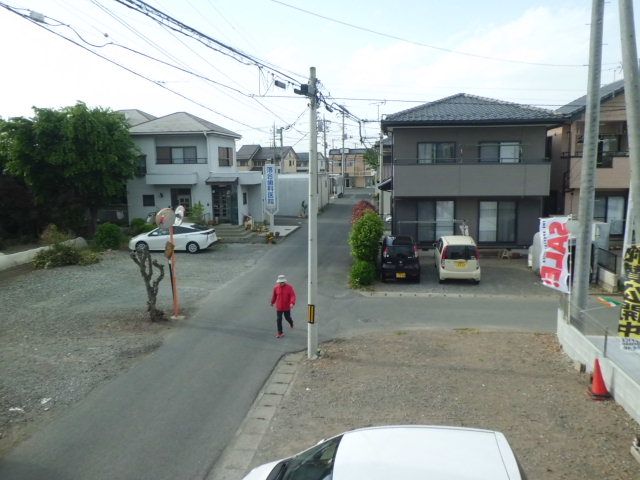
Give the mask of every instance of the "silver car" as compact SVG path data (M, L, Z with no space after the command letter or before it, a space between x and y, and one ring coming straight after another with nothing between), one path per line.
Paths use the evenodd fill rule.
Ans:
M406 480L521 480L526 478L505 436L500 432L478 429L438 426L384 426L353 430L319 443L315 446L292 457L262 465L252 470L243 480L387 480L391 479Z
M214 229L207 226L191 223L184 223L179 226L174 226L174 244L176 250L182 250L192 253L196 253L201 250L205 249L219 240ZM170 237L170 231L157 228L149 232L143 233L132 238L129 243L129 250L147 250L163 251Z

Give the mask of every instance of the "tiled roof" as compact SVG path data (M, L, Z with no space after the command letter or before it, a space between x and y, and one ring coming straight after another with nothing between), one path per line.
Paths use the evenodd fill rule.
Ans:
M247 145L243 145L237 152L236 157L239 160L249 160L254 157L256 153L261 149L260 145L251 144Z
M123 114L130 126L134 126L152 120L156 119L156 117L143 111L136 109L126 109L124 110L118 110L118 112Z
M408 124L416 125L469 124L556 123L561 121L562 117L550 110L461 93L393 114L388 115L382 122L383 127L386 126Z
M586 110L586 104L587 96L585 95L556 110L556 113L573 116ZM603 102L623 92L624 90L624 79L605 85L600 88L600 101Z
M205 132L218 134L235 138L242 138L236 133L193 115L185 112L176 112L129 128L132 134L174 134L197 133Z
M271 159L275 158L280 159L287 155L289 151L295 153L291 146L285 146L281 147L261 147L259 152L253 157L258 160L264 160Z

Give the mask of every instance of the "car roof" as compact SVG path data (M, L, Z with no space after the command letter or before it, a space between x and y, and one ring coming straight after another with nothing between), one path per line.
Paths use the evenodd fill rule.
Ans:
M474 240L471 236L455 235L450 236L445 236L441 237L444 243L451 245L476 245Z
M493 431L458 427L428 426L388 426L360 429L345 433L340 442L333 469L333 480L344 480L358 478L377 480L396 478L407 480L429 479L466 480L472 478L476 480L512 480L520 478L517 462L506 439L502 433Z

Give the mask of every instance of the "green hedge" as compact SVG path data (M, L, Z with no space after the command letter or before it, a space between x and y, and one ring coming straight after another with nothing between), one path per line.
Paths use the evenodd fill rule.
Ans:
M96 263L100 261L99 255L87 249L80 249L76 246L59 243L53 245L48 249L38 252L35 257L33 263L35 268L40 269L46 269L71 265L87 265Z
M374 282L376 275L376 268L374 264L368 261L362 260L357 260L352 266L350 274L350 282L352 287L359 287L369 285Z
M354 224L350 234L349 241L352 255L358 260L363 260L374 263L378 253L379 245L384 229L384 225L382 220L377 213L371 211L366 213Z

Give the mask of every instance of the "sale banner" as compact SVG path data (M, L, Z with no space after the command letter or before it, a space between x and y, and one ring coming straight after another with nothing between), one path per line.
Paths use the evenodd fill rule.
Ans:
M570 293L570 274L569 267L570 245L570 233L568 227L569 217L565 217L540 218L540 237L541 241L540 264L540 274L543 285L561 292L566 293Z

